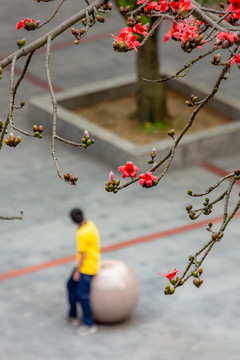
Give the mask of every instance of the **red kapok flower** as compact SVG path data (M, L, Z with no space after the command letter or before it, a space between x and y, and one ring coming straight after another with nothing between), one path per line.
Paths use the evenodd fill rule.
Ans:
M133 28L129 27L124 27L121 31L118 38L112 34L111 34L119 45L121 46L125 46L124 45L128 48L133 48L137 53L137 46L139 46L140 42L135 40L137 39L137 35L133 35Z
M163 40L165 41L163 42L166 42L172 37L176 38L174 39L179 39L180 35L179 28L178 29L178 24L174 21L173 20L173 25L170 29L168 33L166 34L165 35Z
M159 273L157 273L169 279L170 280L176 276L176 274L179 270L175 268L172 272L168 272L167 274Z
M153 186L153 181L157 179L157 177L152 175L152 172L148 172L144 174L140 174L139 177L140 185L142 186L149 187Z
M237 11L235 10L240 10L240 0L229 0L229 2L234 10Z
M148 27L146 26L148 25L142 25L139 23L137 23L133 28L133 32L136 33L137 33L143 36L147 36L148 32L146 31Z
M118 167L118 170L123 172L122 177L123 178L127 178L125 177L131 176L133 178L137 177L136 176L136 171L140 170L139 169L137 166L133 165L133 163L129 161L127 161L126 165L125 165Z
M176 11L178 12L180 10L185 11L189 10L194 6L192 5L190 0L180 0L179 2L171 1L170 4L171 9Z
M227 11L232 12L233 12L233 15L237 16L239 19L240 15L240 0L229 0L230 3L228 7L227 6Z
M229 63L230 66L232 66L235 62L239 68L240 66L240 54L238 54L236 55L231 59L230 59L228 63Z
M32 30L38 26L39 22L35 22L35 20L33 19L28 18L24 19L18 22L16 25L17 30L20 30L22 27L26 29L31 30L31 29L28 25L32 24Z
M235 44L234 43L234 42L238 42L238 38L237 34L228 32L229 33L223 32L218 32L217 37L217 41L218 39L217 45L219 42L223 42L227 40L230 44L231 45Z

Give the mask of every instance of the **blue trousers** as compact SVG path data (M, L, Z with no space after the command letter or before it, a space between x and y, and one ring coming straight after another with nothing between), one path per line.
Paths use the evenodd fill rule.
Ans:
M82 307L83 315L83 323L86 325L93 325L94 323L92 316L89 297L90 295L91 282L94 275L89 275L80 273L80 280L77 282L73 280L73 275L75 268L69 279L67 283L68 297L70 307L69 312L69 317L77 317L77 309L76 305L78 301Z

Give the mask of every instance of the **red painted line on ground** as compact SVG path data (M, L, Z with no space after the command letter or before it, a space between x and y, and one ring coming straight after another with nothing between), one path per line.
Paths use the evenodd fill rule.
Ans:
M216 166L208 162L207 162L204 161L199 164L200 166L205 168L206 169L215 174L222 177L226 176L229 173L223 169Z
M73 256L64 257L64 258L57 259L47 262L40 264L27 267L21 269L17 269L7 273L0 274L0 281L1 281L21 276L36 272L57 266L63 265L70 262L74 261L75 257L75 255L71 255Z
M43 80L37 76L29 72L27 72L24 77L26 80L32 83L37 86L46 90L49 90L49 86L47 81ZM18 67L15 67L15 73L16 75L20 75L22 73L22 69ZM53 84L53 88L54 92L58 92L62 91L62 89L54 85ZM5 69L8 71L11 71L11 67L9 66L8 65Z
M101 248L101 253L106 253L119 250L128 247L152 241L158 239L171 236L200 228L208 225L209 222L215 223L223 221L221 216L214 218L205 220L200 222L196 222L171 229L166 230L155 233L145 236L125 241L111 245ZM70 256L61 258L50 261L40 264L20 269L14 270L10 272L0 274L0 281L2 281L21 276L33 273L39 271L54 267L63 265L75 261L75 254ZM240 212L237 212L234 218L240 217Z
M209 171L221 177L223 177L230 173L229 172L210 163L205 161L198 164L202 167L203 167ZM240 186L240 180L236 181L236 184ZM232 177L227 179L229 182L232 178Z
M26 80L32 83L37 86L46 90L49 90L49 87L47 81L45 81L40 78L34 74L27 72L24 77ZM108 38L111 42L111 33L107 32L108 33L102 33L86 37L81 40L81 44L84 44L96 42ZM53 44L51 47L51 51L54 51L64 49L71 47L76 46L74 43L74 40L70 40L72 41L68 41L60 43ZM20 75L22 71L23 70L15 66L15 74ZM46 51L45 47L42 47L35 52L38 53L45 53ZM58 87L53 85L53 88L54 92L58 92L62 91L62 89ZM120 28L118 28L113 30L113 33L116 33L120 31ZM6 70L11 71L11 69L10 65L6 67ZM3 59L8 56L1 56L1 59Z

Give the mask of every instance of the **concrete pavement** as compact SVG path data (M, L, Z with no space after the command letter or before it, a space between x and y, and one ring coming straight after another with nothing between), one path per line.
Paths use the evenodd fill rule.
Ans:
M203 276L204 282L202 289L195 288L190 282L170 297L162 294L167 283L157 272L166 272L176 267L183 271L189 254L196 250L209 239L209 234L202 228L187 231L167 237L156 237L151 241L106 253L101 256L123 260L131 267L138 277L140 288L139 304L130 319L118 325L100 326L97 334L84 338L77 337L74 329L63 321L66 311L65 282L73 266L73 262L5 280L0 283L0 358L11 360L58 360L77 359L96 360L100 359L180 360L193 358L197 360L224 359L238 360L240 348L239 342L240 326L237 320L240 316L238 271L239 263L239 219L235 218L232 222L223 240L214 249L205 263ZM69 210L76 205L84 208L87 216L96 223L100 230L102 247L170 229L175 229L190 223L184 208L190 202L186 192L190 188L197 192L204 190L217 180L218 176L197 165L173 172L156 187L146 190L137 185L120 192L115 196L104 191L104 185L111 169L117 173L110 165L87 153L59 143L57 149L61 167L79 176L78 187L69 186L58 179L50 153L49 139L47 135L41 140L23 137L21 146L15 149L4 147L1 153L1 215L13 215L24 209L24 221L1 221L0 252L1 274L39 264L74 254L75 248L75 229L68 217ZM51 62L56 64L52 71L54 85L64 89L92 81L119 75L124 71L132 72L134 68L134 54L118 54L112 51L110 38L94 41L67 50L62 49L53 53ZM14 42L20 37L12 29L20 18L28 16L46 18L46 4L22 0L17 7L13 1L4 2L1 9L0 35L3 55L15 49ZM27 80L22 86L21 100L46 92L45 87ZM239 166L239 155L208 160L217 166L230 171ZM116 13L106 23L92 29L92 34L112 32L122 23ZM8 77L4 71L0 92L1 117L6 117L8 97L7 91ZM30 67L30 71L45 82L45 73L39 69L44 66L44 55L39 54ZM17 113L17 126L27 127L28 107ZM64 14L70 14L78 8L79 1L64 4ZM230 94L235 95L238 84L232 75L233 83L227 82ZM222 214L222 208L219 203L209 220ZM172 46L168 44L165 53L168 64L175 59L168 53ZM62 41L72 41L70 34L65 34ZM53 10L57 4L53 2L48 4ZM197 74L203 81L209 78ZM60 15L53 21L58 22ZM71 67L66 65L71 60Z

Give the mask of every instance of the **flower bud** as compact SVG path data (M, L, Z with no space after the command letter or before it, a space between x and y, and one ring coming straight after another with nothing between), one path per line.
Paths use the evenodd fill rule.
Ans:
M223 41L222 45L222 49L223 47L224 49L229 47L230 44L228 40L224 40L226 41Z
M196 278L198 278L198 273L196 271L192 271L192 275Z
M104 17L100 15L96 15L96 20L99 22L104 23L105 21Z
M194 278L193 280L193 284L197 287L199 288L200 286L200 281L198 279Z
M156 155L156 148L154 147L151 152L151 156L153 159Z
M219 241L224 235L224 233L222 231L218 236Z
M90 136L89 135L89 134L88 130L85 130L84 133L84 137Z
M134 27L135 25L135 19L133 17L129 17L128 20L128 26L130 27Z
M216 241L218 237L218 234L217 233L213 233L212 236L212 240L215 240Z
M192 193L192 190L190 190L192 189L188 190L187 194L188 192L188 196L189 194L191 197Z
M110 170L109 176L109 180L110 182L115 181L115 177L113 172L111 171Z
M77 29L73 27L72 29L71 27L71 31L73 35L78 35L78 30Z
M168 135L172 137L175 135L175 131L176 130L172 129L168 131Z
M112 44L114 52L115 51L120 51L120 44L116 42L113 42Z

